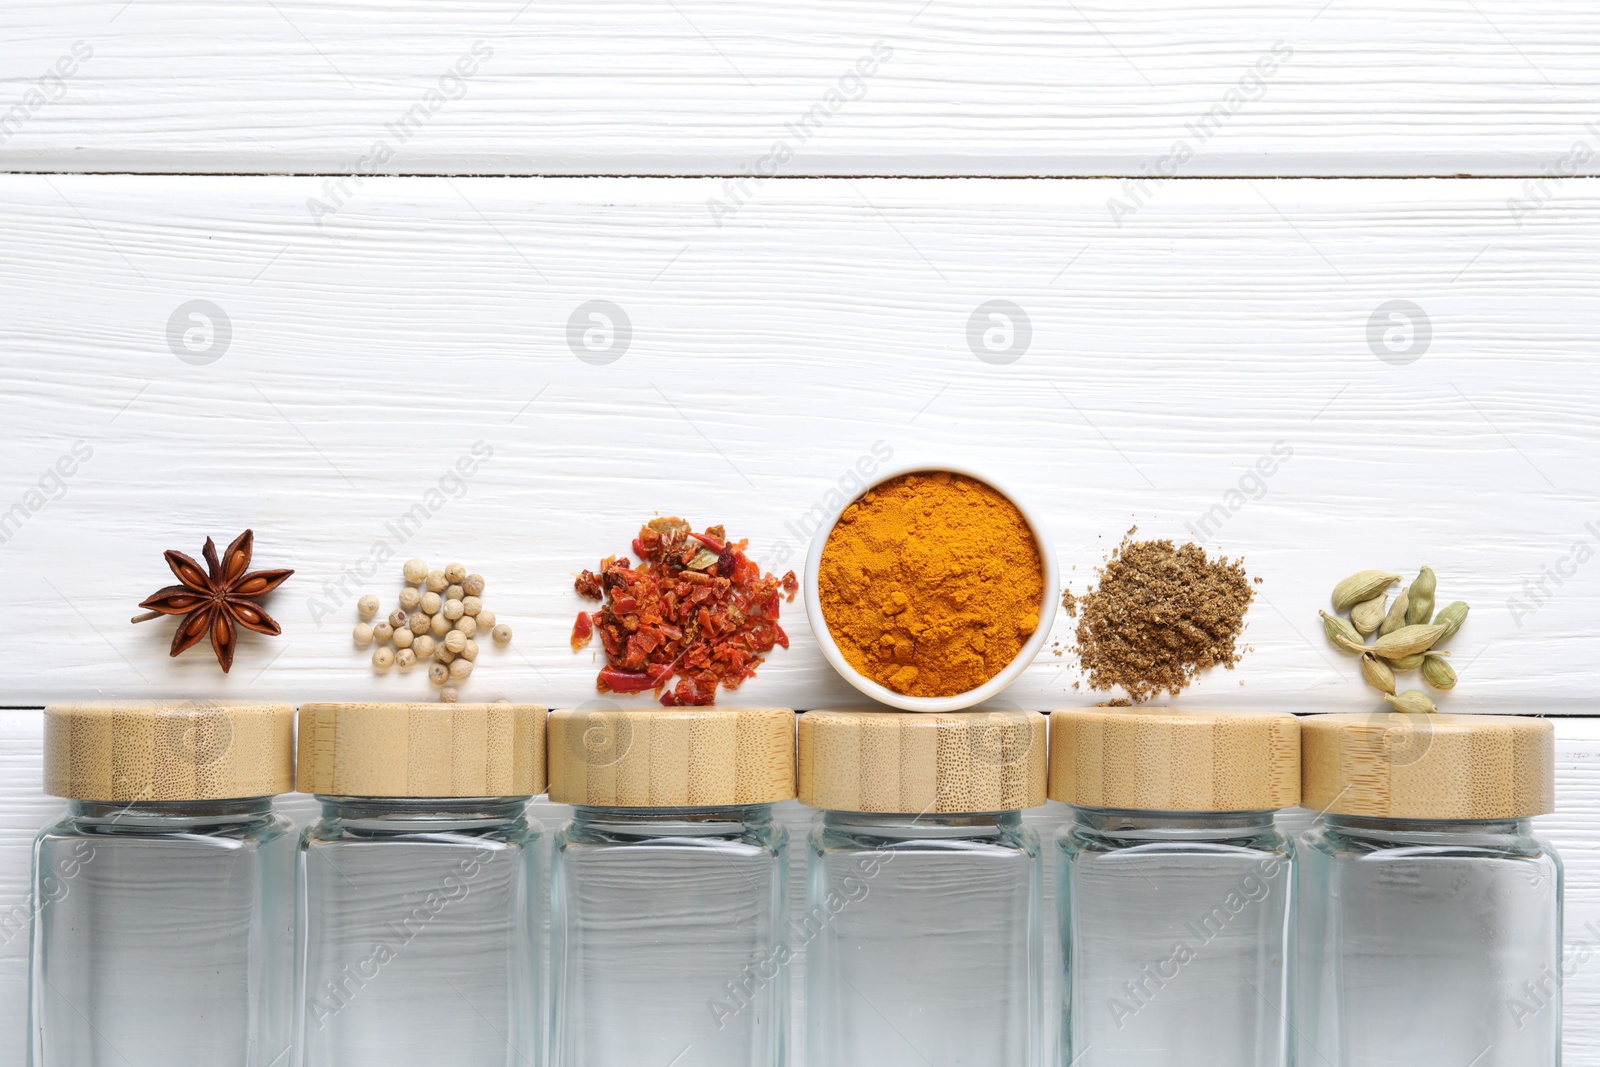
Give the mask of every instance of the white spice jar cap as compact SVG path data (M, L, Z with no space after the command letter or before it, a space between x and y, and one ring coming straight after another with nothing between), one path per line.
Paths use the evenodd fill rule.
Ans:
M1052 712L1049 798L1078 806L1154 811L1203 812L1274 810L1296 806L1301 798L1300 720L1288 713L1192 710L1158 707L1130 709L1071 709Z
M300 791L325 795L416 798L528 796L543 793L546 781L545 742L545 707L531 704L430 702L426 703L313 703L299 709L298 767Z
M1045 802L1046 720L1039 712L1012 710L975 710L940 713L892 712L873 710L817 710L799 717L800 800L811 807L839 811L914 814L950 814L1009 811L1038 806Z
M122 803L234 799L278 795L294 789L293 708L283 704L233 704L198 700L132 702L108 705L55 705L44 709L44 787L47 794L77 800Z

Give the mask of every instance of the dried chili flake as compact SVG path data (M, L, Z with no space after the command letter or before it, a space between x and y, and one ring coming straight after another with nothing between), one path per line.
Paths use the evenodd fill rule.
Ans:
M597 632L608 662L596 678L599 692L634 693L653 690L665 706L713 704L718 688L733 689L753 675L770 649L790 644L778 620L781 602L793 599L799 582L792 570L780 578L765 572L745 554L747 541L730 541L721 525L697 534L684 519L657 518L645 524L631 544L637 567L628 556L603 559L598 572L584 570L574 582L580 596L605 601L598 611L580 614L571 639L576 651Z
M576 617L570 640L573 651L578 651L590 643L593 632L592 620L589 614L585 612L579 612Z
M583 570L575 581L575 588L579 595L588 599L599 600L603 599L602 585L600 576L594 572L587 570Z

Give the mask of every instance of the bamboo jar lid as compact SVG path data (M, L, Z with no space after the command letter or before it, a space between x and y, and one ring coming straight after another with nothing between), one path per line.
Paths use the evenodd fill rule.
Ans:
M272 796L294 790L293 709L285 705L182 701L178 702L135 702L112 705L58 705L45 708L44 737L44 788L48 794L75 800L108 802L195 801Z
M1301 772L1300 727L1297 717L1284 713L1147 708L1141 709L1067 709L1051 713L1050 799L1085 807L1191 812L1275 810L1295 806L1300 802Z
M549 726L549 796L553 802L602 807L680 807L766 804L795 797L794 711L786 708L726 708L720 707L627 709L607 707L558 710L551 714Z
M1514 716L1376 713L1311 715L1302 720L1304 755L1304 807L1333 814L1384 818L1486 820L1530 817L1554 811L1554 729L1547 719Z
M488 797L538 795L545 790L545 707L529 704L432 702L428 703L313 703L300 707L298 749L299 787L302 792L341 796L396 797Z
M1041 805L1045 800L1046 754L1046 719L1041 713L1026 711L967 711L944 713L820 710L802 714L799 724L800 800L811 807L838 811L921 814L1011 811Z

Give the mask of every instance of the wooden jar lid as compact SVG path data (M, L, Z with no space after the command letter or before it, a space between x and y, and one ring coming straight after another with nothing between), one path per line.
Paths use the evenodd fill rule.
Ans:
M545 707L529 704L432 702L428 703L312 703L300 707L298 747L299 788L302 792L340 796L397 797L488 797L538 795L545 790Z
M1042 714L1029 711L978 710L944 713L820 710L801 715L799 726L800 800L811 807L841 811L919 814L1011 811L1041 805L1045 801L1046 721Z
M795 797L794 711L786 708L728 708L720 707L627 709L606 707L557 710L551 713L549 727L549 796L553 802L600 807L682 807L766 804Z
M1379 713L1310 715L1301 720L1304 752L1303 806L1318 811L1341 815L1387 818L1487 820L1530 817L1554 811L1554 731L1550 721L1531 717L1446 714Z
M45 708L44 739L44 788L48 794L75 800L112 802L221 800L278 795L294 790L293 709L286 705L180 701L176 702L134 702L111 705L58 705Z
M1300 726L1295 716L1284 713L1191 710L1172 708L1108 709L1062 709L1051 714L1051 752L1049 794L1051 799L1085 807L1198 812L1278 810L1300 802Z

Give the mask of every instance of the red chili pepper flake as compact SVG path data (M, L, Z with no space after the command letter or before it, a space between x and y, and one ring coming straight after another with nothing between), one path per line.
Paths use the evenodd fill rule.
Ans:
M608 666L601 669L597 686L602 692L635 693L654 688L664 683L670 676L672 672L670 665L663 665L658 667L636 672L624 671Z
M585 612L578 612L571 636L571 648L576 652L587 646L591 640L593 632L593 624L590 615Z
M599 692L630 693L654 690L664 706L712 705L718 688L733 689L753 674L773 647L787 648L790 642L778 622L780 603L794 598L799 583L792 570L781 578L766 573L745 554L747 541L730 541L721 525L696 533L684 519L656 518L642 527L630 546L640 562L636 568L628 557L610 557L601 562L599 572L583 570L574 582L579 595L605 601L598 611L580 614L573 631L573 648L580 649L597 631L608 662L596 678Z
M706 534L696 533L690 533L692 537L703 545L712 552L720 555L724 552L726 545L719 539Z

